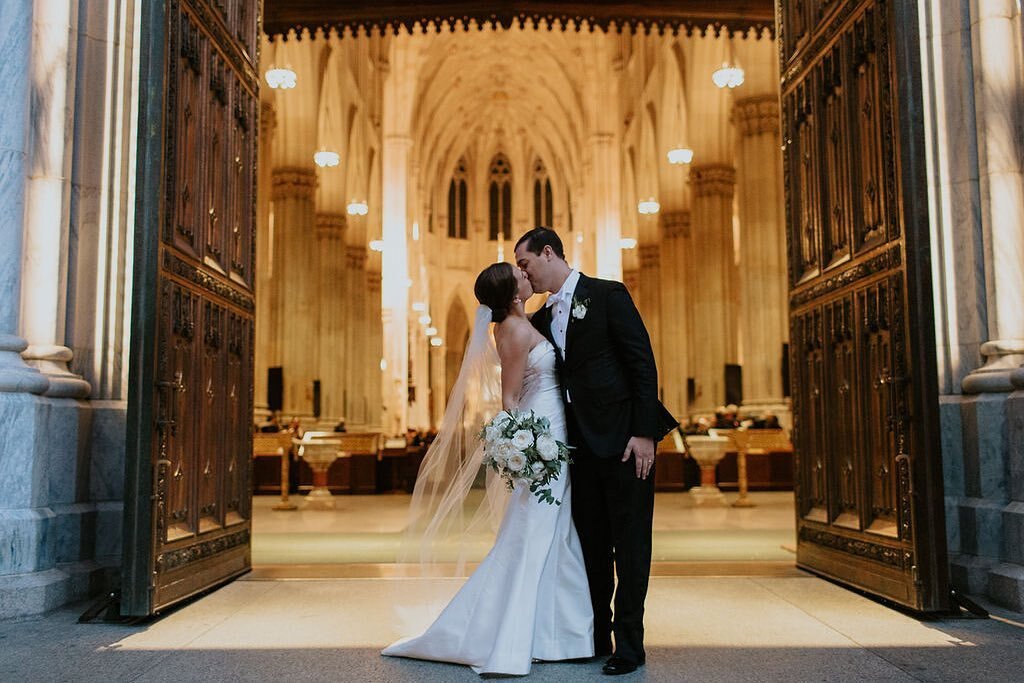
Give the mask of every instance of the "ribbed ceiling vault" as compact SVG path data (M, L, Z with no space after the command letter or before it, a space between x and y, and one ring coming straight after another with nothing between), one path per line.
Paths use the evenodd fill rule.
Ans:
M439 36L429 49L421 75L413 121L415 139L422 141L422 168L426 176L447 174L472 139L483 140L500 133L508 144L514 136L522 138L548 162L550 171L559 170L567 177L575 177L579 166L578 151L585 144L577 124L585 121L579 80L583 70L580 65L565 62L572 59L573 51L565 48L563 35L538 35L513 29L493 33L488 40L477 39L473 34Z

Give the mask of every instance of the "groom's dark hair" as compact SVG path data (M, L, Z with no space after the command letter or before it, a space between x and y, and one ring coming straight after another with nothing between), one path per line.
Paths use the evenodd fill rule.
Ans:
M545 246L550 246L555 255L563 260L565 259L563 245L561 240L553 229L541 226L538 226L524 234L516 243L515 249L518 249L521 244L525 244L526 249L535 254L540 255Z

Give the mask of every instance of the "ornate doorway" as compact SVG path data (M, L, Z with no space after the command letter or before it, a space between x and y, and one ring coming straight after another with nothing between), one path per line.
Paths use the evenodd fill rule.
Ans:
M879 0L837 2L788 0L780 4L781 80L790 291L791 355L796 463L798 565L921 612L946 609L949 598L945 542L927 214L916 3Z
M255 173L256 168L258 4L244 1L174 0L144 4L140 76L142 83L137 171L137 216L126 474L126 505L121 609L124 615L148 615L249 570L251 492L249 482L251 448Z
M928 247L920 116L921 91L915 7L892 0L782 0L778 6L789 265L792 382L795 420L798 565L917 610L942 610L948 605ZM177 0L145 8L141 76L147 87L140 113L138 217L127 475L123 612L146 615L245 572L249 566L254 217L258 18L254 2ZM310 1L268 4L268 23L283 28L317 22L409 27L432 14L529 23L549 15L543 3L453 3L426 16L415 4L381 6ZM730 19L748 26L746 2L694 2L638 5L596 4L594 24L604 30L623 21L691 30L730 30ZM552 16L566 17L552 2Z

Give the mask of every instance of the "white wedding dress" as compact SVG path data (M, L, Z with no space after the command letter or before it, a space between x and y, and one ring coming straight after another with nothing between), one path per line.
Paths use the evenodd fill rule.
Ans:
M525 487L517 487L510 496L493 548L432 625L420 636L401 640L382 650L384 655L466 664L479 674L527 675L533 660L552 661L591 657L594 653L592 608L581 548L571 517L571 488L567 466L551 487L553 496L563 502L560 506L541 502ZM530 350L519 405L520 409L549 417L553 437L566 442L565 416L556 375L554 348L545 340Z

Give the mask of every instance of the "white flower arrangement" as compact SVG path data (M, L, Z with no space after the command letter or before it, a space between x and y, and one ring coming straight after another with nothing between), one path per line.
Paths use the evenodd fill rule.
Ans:
M586 316L590 302L590 298L582 299L578 299L574 298L572 302L572 307L571 312L574 319L582 319Z
M516 486L527 487L542 502L559 505L561 501L554 498L549 483L561 475L563 464L571 463L568 445L555 439L550 432L550 422L547 418L538 416L533 412L504 411L482 426L479 436L484 444L483 465L492 469L502 477L511 492Z

